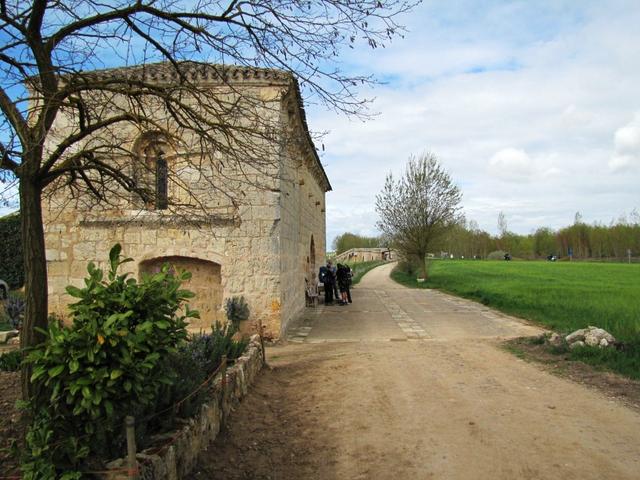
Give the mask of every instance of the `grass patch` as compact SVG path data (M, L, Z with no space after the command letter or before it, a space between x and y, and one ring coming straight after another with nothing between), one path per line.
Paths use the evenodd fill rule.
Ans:
M527 360L527 357L525 353L522 349L517 346L513 344L504 344L503 347L505 350L518 357L524 360Z
M369 271L376 267L388 263L385 261L376 260L374 261L351 263L344 263L352 269L353 273L352 281L352 285L358 284L364 275Z
M391 278L398 283L410 288L433 288L426 282L418 282L415 274L409 273L397 267L392 270L391 274Z
M579 347L569 351L567 356L572 360L578 360L598 368L604 368L621 374L636 380L640 380L640 341L625 343L623 349L619 350L609 348L603 349L595 347Z

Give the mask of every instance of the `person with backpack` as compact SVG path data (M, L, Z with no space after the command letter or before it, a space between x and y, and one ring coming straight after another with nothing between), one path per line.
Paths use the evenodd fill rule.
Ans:
M337 268L337 282L340 292L340 305L347 305L350 301L349 282L350 284L350 269L346 266L338 263Z
M323 283L324 287L325 305L333 305L333 297L334 283L335 285L333 274L331 271L331 262L328 260L326 266L320 267L319 272L319 281Z
M337 265L333 265L330 261L330 269L333 276L333 282L334 298L339 301L340 297L340 296L338 288L337 275Z
M350 266L345 266L347 269L347 278L348 278L346 291L348 303L352 303L352 300L350 290L350 286L352 285L353 277L353 271Z

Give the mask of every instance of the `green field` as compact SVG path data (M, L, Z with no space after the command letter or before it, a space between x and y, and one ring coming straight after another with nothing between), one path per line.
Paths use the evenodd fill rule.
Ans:
M640 265L575 262L553 263L549 262L451 261L446 260L431 262L430 277L427 283L418 283L414 275L410 275L397 268L391 273L393 279L407 286L417 288L435 288L477 301L503 312L527 319L548 327L560 333L567 333L591 325L604 328L625 344L623 349L603 349L587 347L563 352L569 358L612 370L632 378L640 379Z
M428 284L418 284L412 277L397 271L393 275L394 279L404 284L426 288L436 288L478 301L504 312L534 321L560 332L568 332L591 325L606 329L622 341L638 340L640 336L640 265L575 262L477 261L433 261L431 265Z

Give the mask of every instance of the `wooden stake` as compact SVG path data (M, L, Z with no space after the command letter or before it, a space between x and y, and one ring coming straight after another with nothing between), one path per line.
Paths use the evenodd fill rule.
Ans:
M127 462L128 472L127 477L130 479L138 479L137 472L136 447L135 436L135 419L132 415L125 418L125 423L127 446Z

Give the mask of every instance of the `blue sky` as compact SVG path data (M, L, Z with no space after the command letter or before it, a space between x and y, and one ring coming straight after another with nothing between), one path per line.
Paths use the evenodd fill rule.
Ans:
M403 40L399 38L385 48L373 50L364 45L344 49L339 60L343 69L356 74L374 74L386 83L361 91L362 96L375 99L371 109L376 118L366 122L340 116L307 99L308 126L315 132L327 131L322 159L334 189L327 196L327 237L329 246L335 236L346 231L370 235L376 234L375 196L389 171L400 174L410 154L434 151L463 192L463 208L468 219L477 221L482 229L496 232L498 213L504 210L510 230L525 234L541 226L557 228L571 223L577 210L586 222L607 222L640 207L640 3L636 1L486 1L456 0L424 2L399 21L409 29ZM105 58L105 66L119 61Z
M370 51L365 47L344 53L342 67L359 72L372 72L387 83L362 93L376 99L371 110L379 114L367 123L343 118L314 106L309 108L309 124L314 130L327 132L323 162L335 190L327 195L327 241L344 231L376 235L375 193L381 189L386 172L400 173L409 155L429 151L435 152L463 192L463 207L467 218L476 220L481 228L495 233L498 213L504 210L510 230L525 234L542 225L557 228L571 223L577 210L586 222L608 222L640 206L640 1L503 2L462 0L447 2L427 1L402 20L410 32L387 48Z

